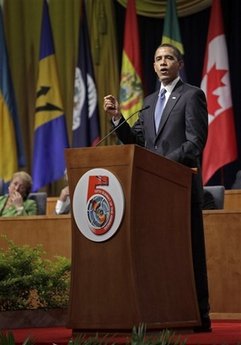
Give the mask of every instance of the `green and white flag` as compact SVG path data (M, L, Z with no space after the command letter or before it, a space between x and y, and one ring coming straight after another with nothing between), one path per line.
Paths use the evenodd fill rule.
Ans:
M179 49L183 56L184 54L184 49L181 38L177 13L176 6L176 0L168 0L167 3L166 11L164 19L164 24L162 40L162 44L165 43L169 43L173 45ZM183 67L180 72L180 77L181 75L182 80L186 81L186 77L185 72Z
M164 26L162 40L162 44L165 43L169 43L173 45L179 49L183 56L184 50L183 45L181 40L181 36L180 32L178 19L176 7L176 0L168 0L167 3L166 13L164 19Z

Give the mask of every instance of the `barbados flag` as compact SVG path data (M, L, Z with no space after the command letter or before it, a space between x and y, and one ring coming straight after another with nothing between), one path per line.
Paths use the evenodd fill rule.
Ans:
M18 170L18 167L25 165L25 158L17 111L13 88L8 61L8 56L5 38L3 22L2 10L0 5L0 176L6 184L11 180L12 174Z
M63 177L66 165L65 162L64 149L68 147L68 138L64 111L60 91L56 60L47 2L44 0L43 7L40 49L39 68L38 75L36 99L35 120L34 145L32 176L33 180L33 191L37 191L42 187Z
M122 114L126 118L135 112L142 108L143 100L143 90L141 76L142 73L141 68L140 47L139 40L139 34L137 18L136 11L135 0L128 0L126 14L125 26L124 43L124 47L122 57L122 67L121 71L120 92L120 105ZM131 126L138 119L138 115L135 116L137 117L133 117L128 121Z

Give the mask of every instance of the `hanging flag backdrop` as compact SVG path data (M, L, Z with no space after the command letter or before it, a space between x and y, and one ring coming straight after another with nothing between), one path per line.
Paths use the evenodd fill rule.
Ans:
M231 94L229 68L226 42L223 25L220 0L213 0L209 27L206 51L203 72L203 77L201 87L206 94L208 106L209 122L209 127L208 138L203 156L202 171L204 184L206 184L216 171L225 165L237 159L237 147Z
M61 100L60 87L58 77L56 60L53 41L47 2L44 0L43 4L42 25L41 29L40 52L38 77L36 98L35 121L34 143L33 166L32 172L33 184L33 191L36 191L50 183L56 181L64 176L65 166L64 149L68 147L68 141L66 125L62 99Z
M138 26L135 3L135 0L128 0L126 12L125 26L124 41L124 47L122 55L121 82L120 80L120 96L119 96L122 115L126 118L135 112L142 108L143 100L143 89L141 75L141 61L140 54L139 33ZM134 124L138 117L137 113L136 116L134 116L128 121L130 125Z
M169 43L173 45L179 49L182 54L184 54L184 50L183 45L181 40L181 36L180 32L178 19L176 7L176 0L168 0L167 2L166 13L164 19L164 26L163 30L162 43Z
M166 13L164 19L164 24L162 40L162 44L167 43L171 44L177 48L178 48L182 55L184 55L184 49L181 38L177 13L176 6L176 0L168 0L167 2ZM181 79L185 81L186 81L186 77L184 68L184 66L180 72Z
M8 56L5 38L3 21L2 10L0 5L0 176L4 181L6 183L10 181L13 173L17 171L19 167L23 167L26 163L18 117L13 87L8 60Z
M80 147L95 146L100 139L99 118L97 99L97 93L94 78L93 66L92 62L89 38L88 30L88 26L84 0L82 6L82 14L80 26L79 41L79 50L78 63L75 72L74 99L73 119L72 130L72 147Z

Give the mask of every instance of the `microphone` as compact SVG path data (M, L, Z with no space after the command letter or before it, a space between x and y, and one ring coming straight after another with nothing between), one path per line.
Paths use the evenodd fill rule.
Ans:
M122 122L113 128L113 130L112 130L98 142L97 143L95 146L97 146L101 143L106 139L120 127L132 117L136 114L145 110L151 107L149 106L151 105L148 105L143 108L138 110L133 113L127 118Z

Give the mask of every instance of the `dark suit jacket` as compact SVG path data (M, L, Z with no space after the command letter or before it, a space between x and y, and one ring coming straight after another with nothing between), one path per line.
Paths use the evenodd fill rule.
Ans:
M170 96L163 112L159 129L156 134L155 130L154 115L156 103L158 98L158 91L150 95L145 98L143 107L148 105L151 107L141 112L139 119L131 129L127 123L125 123L117 129L117 133L120 140L126 144L137 144L143 146L156 153L190 167L198 168L198 172L193 178L193 184L192 193L193 201L202 202L203 195L202 188L202 181L200 167L201 156L207 139L208 123L208 116L206 100L204 92L199 88L190 85L179 80ZM120 121L124 121L123 117Z

